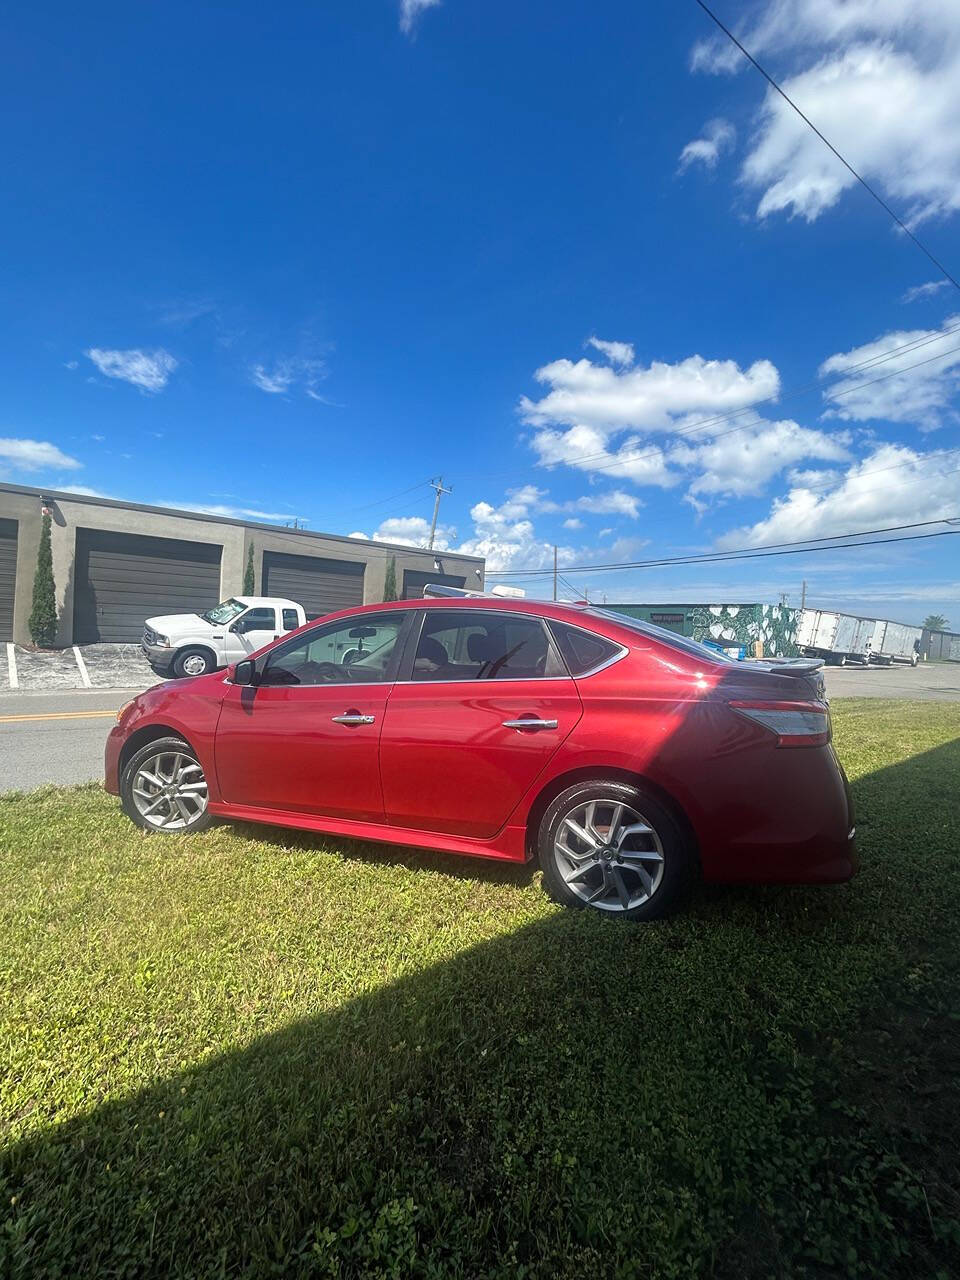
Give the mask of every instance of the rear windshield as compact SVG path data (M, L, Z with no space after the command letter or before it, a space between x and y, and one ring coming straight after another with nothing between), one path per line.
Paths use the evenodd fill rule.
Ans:
M611 611L598 609L588 609L586 613L612 621L644 636L701 660L716 663L729 663L738 661L727 654L709 648L690 638L648 622Z

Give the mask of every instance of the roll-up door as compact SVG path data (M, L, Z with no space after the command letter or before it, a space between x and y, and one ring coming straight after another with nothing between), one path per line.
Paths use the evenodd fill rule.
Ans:
M221 549L219 545L99 530L77 528L76 575L74 594L74 642L135 642L141 638L145 618L165 614L204 611L219 601Z
M402 598L406 599L422 597L423 589L426 585L443 585L461 588L465 586L466 578L461 576L439 573L435 571L425 571L405 569L403 573L403 585Z
M10 519L0 519L0 641L11 641L13 637L13 617L16 581L18 521Z
M308 617L319 616L363 603L365 563L361 562L336 560L268 551L263 551L263 593L268 596L289 599L301 605Z

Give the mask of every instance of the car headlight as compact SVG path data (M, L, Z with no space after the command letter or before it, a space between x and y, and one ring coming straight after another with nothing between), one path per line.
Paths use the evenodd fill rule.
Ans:
M125 714L134 704L134 700L129 700L121 705L116 714L116 723L120 724Z
M155 635L155 643L162 647L170 647L170 643L169 638L156 632Z

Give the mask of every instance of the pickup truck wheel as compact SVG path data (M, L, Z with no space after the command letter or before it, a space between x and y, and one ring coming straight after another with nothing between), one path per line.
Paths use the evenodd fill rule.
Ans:
M177 652L172 665L173 674L179 678L200 676L212 671L216 668L216 658L210 650L199 647L189 647Z

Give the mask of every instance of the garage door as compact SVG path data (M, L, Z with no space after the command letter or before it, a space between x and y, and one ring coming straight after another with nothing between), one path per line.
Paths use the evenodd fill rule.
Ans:
M365 564L361 562L342 561L264 551L263 556L263 591L265 595L289 599L302 605L308 617L318 616L363 603L364 577Z
M403 573L403 585L402 598L406 599L422 597L424 586L429 584L438 585L443 585L461 588L465 586L465 578L461 576L442 574L435 571L430 572L405 569Z
M219 601L221 547L217 545L79 528L77 532L74 604L74 642L134 642L140 639L146 617L173 613L203 611Z
M13 615L15 592L18 521L7 519L0 519L0 641L10 641L13 637Z

